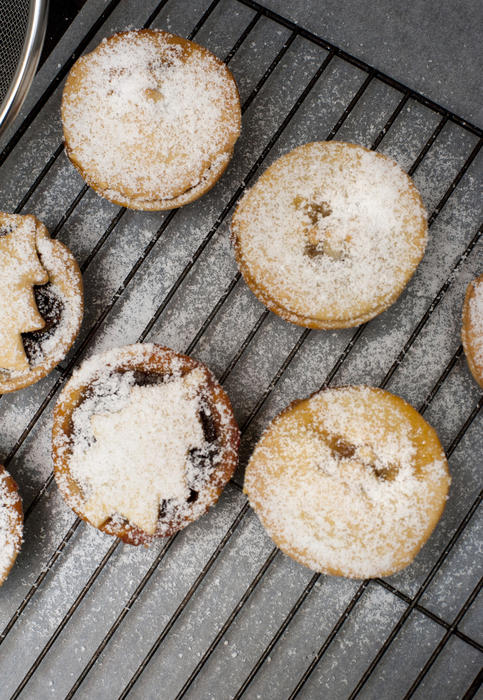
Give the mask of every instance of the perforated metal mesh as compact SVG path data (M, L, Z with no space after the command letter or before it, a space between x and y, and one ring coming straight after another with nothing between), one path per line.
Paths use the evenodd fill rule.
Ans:
M0 0L0 105L6 96L17 69L22 53L28 25L30 4L29 0Z

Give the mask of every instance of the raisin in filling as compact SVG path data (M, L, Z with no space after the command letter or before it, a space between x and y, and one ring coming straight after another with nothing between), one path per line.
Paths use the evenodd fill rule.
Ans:
M134 384L140 386L147 386L159 384L163 383L166 379L166 375L162 375L157 373L152 372L148 372L140 370L135 370L133 373Z
M43 329L22 334L22 339L25 352L31 365L38 356L42 341L54 334L61 320L64 309L64 304L56 292L52 284L49 281L46 285L34 286L33 290L36 304L39 312L46 324Z

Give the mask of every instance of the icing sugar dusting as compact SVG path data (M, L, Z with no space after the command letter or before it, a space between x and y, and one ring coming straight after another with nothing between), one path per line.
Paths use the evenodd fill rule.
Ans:
M60 488L71 505L86 516L93 525L101 526L110 518L114 528L122 528L127 521L149 535L161 536L181 527L203 514L214 501L229 466L235 467L237 446L227 437L235 432L231 410L212 395L209 381L213 378L208 369L197 364L190 367L186 357L152 344L141 344L106 352L89 359L76 371L60 396L58 406L69 414L72 409L69 400L72 392L81 391L82 398L72 413L70 434L54 427L54 449L81 490L74 493L66 475L57 468L56 478ZM154 354L164 369L148 370Z
M233 219L232 228L242 266L258 289L260 298L269 296L290 314L304 318L351 321L378 313L401 292L423 255L426 243L426 214L418 194L407 176L396 163L380 155L349 144L330 142L307 144L285 155L269 168L242 200Z
M22 523L17 512L14 508L18 504L19 498L18 494L9 488L9 475L0 466L0 585L7 574L20 548L22 537Z
M128 397L120 399L117 410L106 413L96 413L89 416L94 441L86 450L75 440L70 465L71 473L79 483L86 484L89 497L84 507L86 515L93 524L99 526L113 513L118 513L148 533L153 535L158 520L159 504L164 499L185 499L190 496L185 476L185 467L189 451L204 444L204 437L199 417L201 372L196 378L191 373L189 385L184 379L151 386L131 386ZM79 424L85 421L85 410L79 422L74 414L74 433L87 439Z
M177 37L158 31L130 31L103 41L96 50L80 59L74 73L72 91L68 83L63 99L63 121L69 150L74 160L109 197L129 196L135 199L157 200L172 199L197 186L212 168L222 170L229 159L240 128L237 90L228 69L211 54L191 44L176 43Z
M21 333L41 329L46 324L37 309L33 294L33 286L46 283L48 279L47 273L39 261L36 246L36 223L33 217L23 217L12 215L0 214L0 367L5 370L22 371L28 370L28 364L21 338Z
M281 414L266 431L255 449L247 471L245 489L257 512L282 549L299 553L300 560L312 569L338 571L342 575L366 578L407 565L434 526L434 512L440 510L446 498L448 479L445 458L439 443L404 413L398 405L384 401L384 393L364 387L321 391L301 406Z
M473 349L475 364L483 366L483 278L481 278L474 284L474 293L469 302L469 317L472 330Z

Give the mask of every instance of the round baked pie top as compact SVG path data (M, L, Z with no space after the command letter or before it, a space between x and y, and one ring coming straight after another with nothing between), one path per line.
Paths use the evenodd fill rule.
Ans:
M236 469L239 435L228 397L207 367L191 358L154 344L139 344L109 351L88 360L75 372L59 397L54 413L53 452L55 479L66 501L80 517L102 530L132 544L146 543L157 537L172 535L203 514L216 500Z
M241 126L241 114L238 91L233 77L226 65L206 49L190 41L163 31L146 29L122 32L103 40L95 50L79 59L69 73L62 97L62 119L67 153L88 184L101 195L118 204L135 209L148 210L162 210L175 208L195 200L214 185L229 163Z
M237 261L246 282L258 298L271 310L291 322L311 328L335 328L359 325L382 312L396 300L414 272L424 253L427 236L427 217L421 198L411 180L396 163L383 155L353 144L332 141L305 144L281 157L267 169L239 203L232 220L232 233Z
M0 587L6 579L14 563L22 544L23 524L23 514L21 501L15 481L0 464Z
M78 266L70 251L61 242L51 239L44 225L32 215L14 215L0 212L0 393L15 391L34 383L49 373L66 355L77 335L82 321L83 309L83 296L82 277Z
M266 429L256 447L247 468L244 488L265 529L282 551L313 570L339 576L365 578L389 575L409 565L435 527L444 509L450 482L447 462L436 433L415 409L400 398L380 389L361 386L352 386L323 390L304 400L294 402L278 415Z
M477 383L483 388L483 274L475 279L468 285L465 297L463 309L462 338L463 345L468 364L472 374Z

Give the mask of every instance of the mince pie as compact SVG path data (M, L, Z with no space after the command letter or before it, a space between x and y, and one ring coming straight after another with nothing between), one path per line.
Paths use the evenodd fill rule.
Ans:
M383 155L353 144L332 141L305 144L279 158L241 199L232 220L232 232L237 262L248 286L268 308L288 321L311 328L342 328L359 325L384 311L398 298L423 256L427 237L427 216L420 196L411 180L395 162Z
M156 538L171 535L206 512L217 500L222 490L234 472L237 462L239 434L228 397L209 370L196 360L155 344L138 344L109 351L87 360L76 370L59 397L54 413L53 440L54 471L57 483L66 501L80 517L106 533L114 535L131 544L144 544Z
M44 225L32 215L19 215L0 213L0 393L11 392L34 383L49 373L66 355L79 331L83 313L83 298L82 277L78 266L70 251L59 241L51 239Z
M69 73L62 97L62 118L67 154L88 184L99 194L113 202L134 209L154 211L172 209L196 200L214 185L229 164L241 126L241 113L238 91L233 76L225 64L205 48L185 39L160 30L145 29L122 32L103 40L92 52L78 59Z
M363 386L322 389L307 399L293 402L273 420L260 438L247 467L244 490L266 530L281 550L309 568L323 573L354 578L366 578L387 576L407 566L417 554L435 527L444 509L450 482L447 461L435 431L418 412L402 399L384 390Z

